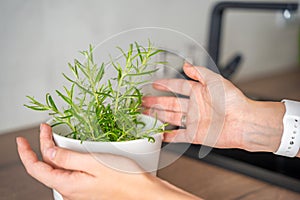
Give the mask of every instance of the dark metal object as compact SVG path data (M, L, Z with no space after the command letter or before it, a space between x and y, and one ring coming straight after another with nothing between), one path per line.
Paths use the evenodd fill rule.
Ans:
M242 58L241 54L238 54L231 59L229 63L223 67L219 66L220 49L221 45L223 20L223 15L227 9L233 9L261 10L272 11L283 11L287 10L292 11L296 11L298 7L298 3L274 3L252 2L236 2L227 1L221 2L216 4L213 9L211 15L209 35L208 52L211 57L214 61L216 65L219 69L221 74L226 78L229 78L235 71L240 63Z

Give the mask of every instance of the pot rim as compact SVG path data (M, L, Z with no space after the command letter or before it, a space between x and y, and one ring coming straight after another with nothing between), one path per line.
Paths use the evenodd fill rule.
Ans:
M132 140L124 141L96 141L82 140L66 137L57 133L54 132L52 128L52 135L56 137L61 139L62 140L67 140L75 142L86 143L86 144L91 143L89 144L104 143L115 143L113 144L122 143L134 143L140 141L148 140L148 138L141 138ZM151 134L150 136L156 139L163 136L164 132L160 132L160 133ZM140 115L148 118L155 119L155 118L151 116L143 114ZM50 118L46 123L50 125L53 119L54 118ZM159 119L156 119L159 122L163 124ZM153 143L155 143L154 141Z
M54 132L52 132L53 135L58 138L65 140L74 141L74 142L87 143L85 144L92 143L94 144L99 143L116 143L114 144L119 143L135 143L133 142L148 140L148 138L143 138L131 140L125 141L88 141L84 140L82 141L78 139L70 138L60 135ZM158 137L163 135L163 132L159 133L157 133L153 135L150 135L156 139Z

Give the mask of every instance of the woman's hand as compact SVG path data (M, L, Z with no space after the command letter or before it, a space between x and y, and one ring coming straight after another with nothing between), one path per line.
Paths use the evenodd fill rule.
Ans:
M279 145L282 132L282 119L284 112L284 107L282 103L278 102L259 102L251 100L244 95L241 91L230 82L219 75L203 67L198 67L185 63L183 68L186 75L196 81L180 79L167 79L156 81L153 85L155 89L171 92L189 97L190 98L164 96L164 97L150 96L143 98L143 104L146 108L146 113L157 117L161 120L177 126L182 126L182 116L186 116L186 123L184 128L165 133L164 141L171 142L187 142L221 148L240 148L252 151L276 151Z
M26 139L22 138L17 138L18 151L21 159L28 173L33 177L47 186L56 190L62 195L64 199L199 199L194 196L187 193L179 189L174 186L155 177L143 172L137 164L129 159L123 157L106 154L88 154L80 153L56 147L52 139L52 130L47 124L41 124L40 143L42 156L44 161L39 161L36 155L32 150ZM99 160L113 160L134 170L139 173L132 174L115 170L106 165L102 164Z

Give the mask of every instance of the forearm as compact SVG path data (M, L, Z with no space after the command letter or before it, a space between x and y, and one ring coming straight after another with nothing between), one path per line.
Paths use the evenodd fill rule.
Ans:
M243 148L249 151L260 151L275 152L278 148L280 144L283 131L283 118L285 111L285 105L281 102L262 102L258 101L248 100L247 105L243 109L243 113L246 113L239 119L241 129L242 133L242 148Z

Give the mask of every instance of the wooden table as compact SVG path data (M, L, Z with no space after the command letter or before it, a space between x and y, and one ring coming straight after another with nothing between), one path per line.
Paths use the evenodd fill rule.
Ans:
M300 199L300 194L277 187L249 177L208 164L203 162L188 158L183 156L169 166L160 170L158 176L196 195L209 200L218 199L262 199L267 200L282 199L287 200ZM16 199L21 200L44 199L42 200L52 199L52 194L51 190L33 179L26 173L19 160L16 150L15 136L25 136L30 142L37 153L38 151L38 128L32 128L24 130L18 131L0 136L0 200L12 200Z
M296 100L300 101L300 65L299 67L269 76L261 77L254 79L246 81L235 83L240 89L251 97L258 99L267 100L276 100L289 99Z

